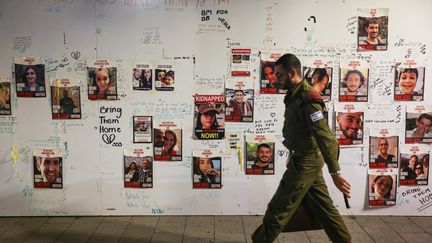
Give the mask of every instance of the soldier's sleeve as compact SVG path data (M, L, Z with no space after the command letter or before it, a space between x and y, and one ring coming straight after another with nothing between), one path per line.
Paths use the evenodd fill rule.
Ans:
M340 170L339 161L338 163L339 153L339 145L335 136L329 127L327 119L324 115L324 104L322 99L319 94L314 94L313 91L309 93L311 101L303 103L303 108L305 115L305 119L310 130L315 138L317 142L326 164L327 164L330 173L334 173Z

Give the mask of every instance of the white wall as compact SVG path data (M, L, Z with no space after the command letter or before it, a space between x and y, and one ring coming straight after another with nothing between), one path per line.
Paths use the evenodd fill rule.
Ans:
M252 48L254 67L251 71L257 87L259 51L280 50L296 54L303 60L316 54L322 57L332 59L335 72L341 60L352 58L367 59L372 68L371 80L384 80L375 88L370 89L366 127L379 126L373 121L386 116L389 120L397 118L396 108L400 105L404 108L407 103L393 101L393 95L380 92L380 87L391 84L392 64L397 60L403 60L411 48L411 58L426 61L426 90L430 90L431 70L427 67L431 52L421 53L421 46L431 47L432 29L431 2L424 0L402 1L380 1L378 7L375 1L343 1L293 0L287 1L205 0L63 0L15 1L0 0L0 71L13 80L13 56L38 56L58 62L48 65L47 69L53 69L61 62L70 64L47 73L49 77L72 77L81 80L81 90L83 118L79 120L56 121L51 119L50 97L37 99L17 98L13 91L12 116L0 117L0 215L134 215L165 214L179 215L248 214L263 214L285 169L286 154L277 153L275 176L246 176L239 166L239 161L235 154L225 153L223 160L223 188L216 190L193 190L191 178L191 149L213 147L225 150L225 141L192 141L193 94L219 94L223 92L224 81L230 73L229 56L231 47ZM123 148L140 147L132 142L132 115L152 115L154 120L165 119L177 119L183 122L183 160L179 162L154 162L154 187L150 189L124 189L123 184ZM369 209L367 205L367 168L368 144L361 148L342 149L340 161L344 175L352 184L351 210L345 210L342 196L333 185L327 174L329 189L342 214L383 215L418 215L418 208L423 204L419 201L431 192L415 198L402 192L409 190L426 191L430 186L398 187L397 205L389 208ZM356 53L357 8L370 8L389 7L389 51ZM108 58L118 63L119 72L118 91L121 98L117 101L91 101L87 99L86 72L78 66L90 58ZM64 184L63 190L33 189L32 174L32 149L41 147L62 148L66 151L63 170ZM158 64L173 64L176 71L176 88L174 92L133 92L129 74L135 62ZM278 119L270 131L280 136L283 119L283 95L261 95L256 91L255 108L255 120ZM120 148L104 144L98 131L100 106L121 107L122 113L119 126L123 132L116 135L116 140L124 145ZM208 23L217 27L202 29L201 10L213 10L213 15ZM241 130L255 131L253 124L226 124L227 132ZM229 14L221 15L230 24L230 30L219 24L216 10L227 10ZM388 127L405 128L403 121L383 124ZM431 104L432 94L426 92L424 101L418 104ZM13 147L20 151L17 161L10 158ZM16 44L25 37L32 37L26 46ZM277 142L275 151L284 151L283 145ZM422 215L432 215L432 208L422 211ZM71 57L72 52L81 54L78 60ZM338 87L335 81L332 94L337 94ZM404 40L404 46L396 46L400 39ZM316 24L307 19L315 15ZM161 107L168 107L171 112L165 112ZM147 37L152 43L145 43Z

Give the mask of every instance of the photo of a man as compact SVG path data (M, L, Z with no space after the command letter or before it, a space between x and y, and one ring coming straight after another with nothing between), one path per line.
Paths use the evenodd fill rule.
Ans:
M257 141L252 138L254 136L247 136L246 141L246 175L269 175L274 174L274 142L262 141Z
M62 157L50 157L34 156L34 188L62 188Z
M398 152L398 136L384 137L380 137L370 136L370 143L371 147L370 154L369 168L397 168L398 164L397 156Z
M258 146L256 154L256 158L255 162L252 166L253 169L273 169L272 161L273 155L271 147L268 144L264 143L259 145Z
M381 40L379 34L379 22L377 18L367 18L365 22L364 29L367 34L366 38L359 44L376 45L381 44Z
M358 9L358 51L382 51L387 50L388 22L388 9L382 8L380 9Z
M355 69L341 69L340 73L342 78L341 79L339 93L339 101L344 102L366 102L368 97L368 69L361 70Z
M431 130L432 126L432 114L430 113L423 113L419 114L413 113L407 113L406 130L406 143L419 143L417 142L431 143L432 141L432 134ZM415 121L415 124L412 122ZM417 118L415 117L418 116Z
M420 185L428 185L428 170L425 171L425 167L428 167L429 163L430 145L422 144L407 144L401 145L400 162L400 167L399 174L400 179L399 184L407 186Z
M340 145L362 144L363 136L363 112L338 112L336 118L336 136Z
M225 113L225 120L228 122L253 122L254 106L254 93L253 84L248 83L248 82L232 80L227 80L225 87L226 106Z

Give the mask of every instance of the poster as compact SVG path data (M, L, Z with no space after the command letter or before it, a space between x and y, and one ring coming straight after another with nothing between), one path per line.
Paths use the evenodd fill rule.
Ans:
M160 65L159 64L155 70L155 89L159 91L173 91L175 87L175 73L173 69L172 65L164 65Z
M406 118L405 125L406 123L405 136L405 143L409 144L414 143L432 143L432 133L431 129L432 125L432 105L411 105L406 107Z
M391 206L396 205L397 185L397 176L392 170L388 169L379 169L375 170L370 170L368 175L369 203L369 207L387 206Z
M117 70L115 62L105 59L99 59L95 60L87 60L88 80L88 99L93 100L117 100L118 96L117 89Z
M74 79L54 79L51 83L51 95L52 115L52 119L81 119L81 99L79 82Z
M263 94L285 94L286 90L278 89L272 85L276 82L275 69L275 63L279 58L282 54L281 52L261 52L260 71L260 93Z
M245 152L246 160L246 175L273 175L275 167L274 159L275 147L275 138L268 135L258 134L260 135L245 135L245 142L246 154Z
M251 62L251 49L233 49L235 48L231 49L231 76L239 76L241 77L246 76L250 76Z
M11 115L11 83L9 79L5 76L2 74L0 74L0 116L5 115Z
M331 100L332 82L332 77L333 73L332 62L331 60L317 59L308 59L304 62L303 69L303 75L306 80L310 84L321 94L322 98L326 101Z
M124 188L153 188L153 156L151 148L148 146L141 148L134 148L124 149L124 160L123 158L124 166Z
M354 146L363 145L364 131L364 107L354 103L348 104L335 104L335 124L334 122L335 129L335 134L338 141L339 145L344 146Z
M63 151L58 149L33 149L33 168L34 188L48 188L63 189L63 176L62 178L63 170L62 172L63 164Z
M153 135L154 137L153 141L154 153L154 161L182 161L182 129L180 123L176 121L161 121L155 123Z
M192 166L193 174L192 178L193 182L193 188L222 188L222 158L220 154L215 150L206 149L202 150L192 150L193 157L192 161L193 165Z
M227 104L225 116L225 122L253 122L254 106L254 90L252 81L227 80L225 87L226 104Z
M398 149L399 145L399 138L397 129L383 128L372 128L370 130L369 143L370 147L369 158L369 169L386 168L398 168L398 157L399 153Z
M153 127L152 116L133 116L133 142L136 143L151 143L153 135L152 136Z
M387 50L388 46L388 18L389 8L363 8L358 10L358 51L383 51Z
M399 173L400 177L399 185L403 186L428 185L428 171L430 152L430 145L422 144L405 144L401 145L400 158L401 164Z
M153 70L149 64L136 64L134 68L132 70L132 84L133 90L152 90L153 82Z
M14 57L15 67L15 79L16 85L17 97L46 97L45 74L45 62L41 58L31 57Z
M195 100L194 133L193 137L196 139L205 140L223 139L225 136L225 95L195 95L194 100Z
M359 60L342 60L340 63L340 72L339 95L339 102L368 102L368 87L369 73L369 69L365 61Z
M425 68L424 63L420 63L415 60L405 60L402 64L395 69L394 96L394 101L423 101L424 97L425 73Z

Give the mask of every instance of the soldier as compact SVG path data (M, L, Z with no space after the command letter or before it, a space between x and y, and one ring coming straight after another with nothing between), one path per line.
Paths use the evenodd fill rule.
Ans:
M322 168L325 161L336 187L348 197L350 196L350 185L341 174L338 161L339 151L338 143L331 131L323 114L324 104L320 94L306 82L301 75L301 64L298 58L291 54L285 54L276 62L275 67L276 79L275 88L288 90L284 100L285 106L285 120L283 130L284 139L283 144L291 151L286 170L275 194L268 205L262 224L255 231L252 236L253 242L273 242L278 235L288 223L300 204L310 211L319 221L329 237L334 242L351 242L351 237L339 213L333 204L323 177Z

